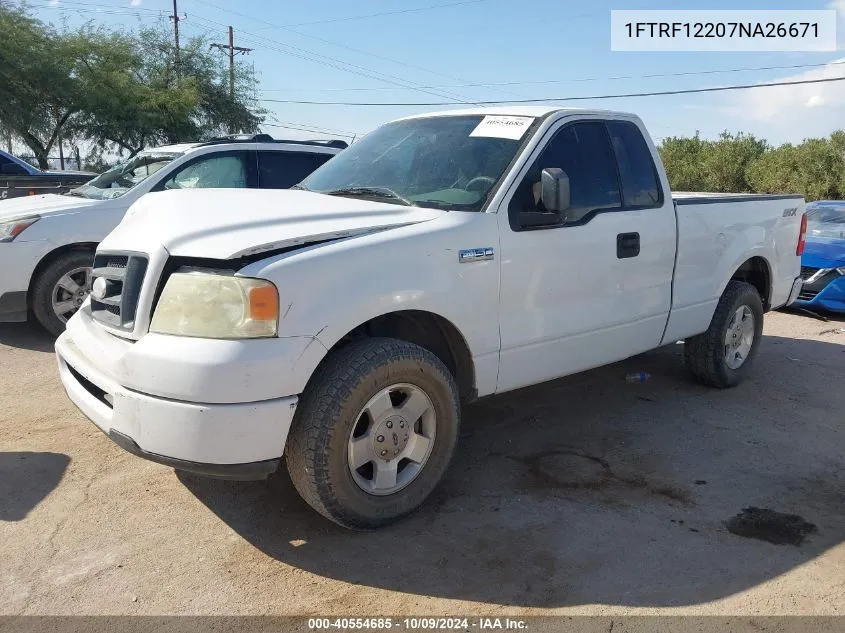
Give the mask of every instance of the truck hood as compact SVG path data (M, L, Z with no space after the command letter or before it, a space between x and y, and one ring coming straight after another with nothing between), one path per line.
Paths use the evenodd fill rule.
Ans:
M813 237L807 237L805 245L805 249L801 259L802 265L817 268L833 268L845 266L845 239Z
M0 202L0 222L11 219L36 214L43 216L47 215L64 213L73 210L77 210L102 204L104 201L71 196L52 194L25 196L11 199Z
M432 220L442 215L446 211L366 201L297 190L252 190L205 189L162 192L148 194L132 205L121 223L100 245L103 250L151 251L162 245L171 255L217 259L230 259L317 241L346 237Z

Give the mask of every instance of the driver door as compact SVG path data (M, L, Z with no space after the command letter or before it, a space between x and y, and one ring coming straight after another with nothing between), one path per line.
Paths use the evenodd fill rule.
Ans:
M498 213L502 256L500 307L501 354L497 392L506 391L610 363L659 346L669 313L675 248L675 219L670 197L664 196L648 145L637 125L630 121L593 119L564 121L546 134L551 137L536 154ZM570 180L571 208L587 212L577 221L549 226L521 226L521 211L544 211L540 197L540 174L543 168L562 168Z

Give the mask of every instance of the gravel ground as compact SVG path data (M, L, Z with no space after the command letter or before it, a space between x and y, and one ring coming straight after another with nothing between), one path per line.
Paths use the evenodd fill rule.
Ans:
M736 389L720 392L689 383L683 371L682 347L678 344L605 368L476 403L465 409L459 450L447 479L418 513L396 525L374 533L349 533L322 519L299 500L285 473L262 482L234 483L199 479L124 453L73 408L60 388L50 339L30 325L0 325L0 614L313 614L374 615L431 614L677 614L764 615L845 613L845 336L843 320L826 323L799 314L768 314L763 345L752 379ZM624 374L642 369L653 375L645 384L626 384Z

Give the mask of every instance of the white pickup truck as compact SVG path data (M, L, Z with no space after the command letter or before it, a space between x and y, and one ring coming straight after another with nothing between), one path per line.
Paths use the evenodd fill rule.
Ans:
M284 458L296 489L317 511L343 526L367 530L392 521L419 507L443 476L457 443L461 403L582 371L684 339L687 367L694 378L713 387L734 387L749 373L761 338L764 312L792 302L801 288L799 258L806 228L801 196L671 194L659 157L637 116L613 112L536 108L455 111L404 118L378 128L289 191L180 191L149 194L139 201L96 251L92 294L56 343L60 373L69 398L111 439L131 453L180 469L217 477L261 479L277 469Z

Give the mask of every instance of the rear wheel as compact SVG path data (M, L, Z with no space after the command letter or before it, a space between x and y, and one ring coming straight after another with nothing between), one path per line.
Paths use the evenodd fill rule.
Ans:
M355 342L332 354L318 370L301 398L286 446L286 460L292 481L303 498L317 511L342 526L354 529L371 529L394 521L416 509L432 491L444 475L456 445L459 421L458 393L454 379L442 361L423 347L395 339L375 338Z
M64 331L67 321L80 307L91 291L93 254L87 251L71 251L60 256L48 265L37 278L33 287L31 306L36 318L42 326L56 337Z
M720 299L707 332L685 340L685 360L688 371L698 381L709 386L724 388L736 386L747 377L758 351L763 327L763 307L758 291L750 284L738 281L731 281Z

